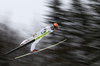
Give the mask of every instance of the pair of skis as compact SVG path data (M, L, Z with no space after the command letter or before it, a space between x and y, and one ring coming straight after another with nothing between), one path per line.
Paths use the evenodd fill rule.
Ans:
M68 39L64 39L64 40L57 43L53 45L47 47L34 52L30 52L17 57L15 57L15 59L19 59L19 58L27 56L41 51L45 50L49 48L51 48L62 43L66 41Z
M31 40L23 45L21 45L6 53L4 54L10 54L23 47L30 44L35 41L41 38L50 33L51 32L47 31L46 32L42 34L34 39ZM66 41L67 39L64 40L59 42L53 45L47 47L39 50L35 52L31 52L20 56L14 58L17 59L28 55L32 55L31 54L39 52L47 49L53 47L62 43Z
M34 39L33 39L26 43L17 47L10 51L4 54L10 54L23 47L30 44L35 41L41 38L50 33L50 31L47 31L45 32Z

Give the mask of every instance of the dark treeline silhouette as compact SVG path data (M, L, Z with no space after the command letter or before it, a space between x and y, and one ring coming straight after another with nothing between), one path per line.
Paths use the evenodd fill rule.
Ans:
M64 43L58 46L54 49L49 49L48 51L48 55L50 54L52 57L52 59L49 59L48 65L53 66L64 66L68 65L75 66L84 66L89 65L89 66L93 65L94 66L98 65L98 64L100 60L100 44L100 39L99 41L100 35L100 26L99 22L100 12L99 8L100 4L98 0L95 1L95 3L85 4L82 1L78 0L72 0L72 7L70 9L66 10L60 8L63 3L62 4L61 0L51 0L50 2L49 0L48 7L52 9L51 10L47 16L49 18L45 19L48 21L45 23L51 24L55 23L55 22L59 24L59 26L58 30L57 30L48 37L48 40L51 41L50 44L53 44L60 41L61 40L66 38L67 40L68 38L67 42ZM91 7L92 8L87 8L87 7ZM54 62L49 62L52 61Z
M18 46L19 42L23 40L23 38L19 36L18 32L12 29L9 25L8 21L5 19L4 21L0 22L0 66L11 66L12 65L13 66L15 64L13 62L12 62L14 58L13 57L17 54L13 54L9 56L5 55L5 53L12 49L13 49L13 48ZM21 51L21 53L22 53L22 52ZM17 62L16 61L16 63L17 63ZM15 66L16 66L17 65L15 65Z

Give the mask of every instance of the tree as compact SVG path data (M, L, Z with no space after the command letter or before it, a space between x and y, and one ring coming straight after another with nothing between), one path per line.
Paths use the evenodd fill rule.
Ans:
M49 55L48 56L54 57L49 59L51 63L46 62L52 66L59 65L64 65L62 66L70 65L75 66L76 64L76 66L80 65L78 66L90 65L92 63L92 59L96 59L97 61L98 56L95 54L98 54L98 49L94 47L92 47L88 46L92 43L97 44L99 43L93 43L96 41L94 40L97 35L98 35L100 34L94 31L98 31L96 30L100 31L96 28L95 30L93 24L95 24L94 19L93 21L94 15L95 17L94 11L93 11L90 9L84 6L88 6L88 5L83 3L82 1L78 0L72 0L72 7L70 9L66 10L64 10L60 8L62 4L60 0L53 0L49 2L49 6L48 7L52 9L52 10L49 15L47 15L48 18L46 22L49 24L54 24L52 23L56 22L60 25L59 26L58 30L51 34L50 35L48 38L48 40L51 42L46 42L46 44L53 44L60 41L61 40L65 38L69 39L68 40L62 44L53 49L48 49L47 51L49 52L45 52ZM89 59L92 55L95 56L97 57L95 58ZM96 33L95 36L92 34ZM93 53L93 54L91 53L92 51ZM66 60L67 62L67 63L65 62ZM72 64L73 62L74 64L74 65ZM90 12L92 13L89 13Z

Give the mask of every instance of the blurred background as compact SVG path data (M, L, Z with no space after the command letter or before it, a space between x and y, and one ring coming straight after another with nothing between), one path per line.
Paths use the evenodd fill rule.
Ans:
M100 66L100 22L100 0L35 0L37 1L29 0L0 0L0 66ZM36 53L32 55L28 56L15 60L14 57L30 52L30 45L20 49L17 51L9 55L4 55L5 53L14 48L18 46L23 40L28 38L30 37L36 32L47 26L51 26L55 22L59 24L59 26L58 30L57 30L43 38L38 44L36 48L38 50L54 44L64 39L67 39L67 41L59 45L40 52Z

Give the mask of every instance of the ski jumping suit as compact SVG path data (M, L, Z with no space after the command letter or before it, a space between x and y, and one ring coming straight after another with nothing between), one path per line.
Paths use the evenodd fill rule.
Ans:
M22 45L32 40L33 39L34 39L40 35L47 31L50 31L50 33L53 32L52 28L50 27L45 27L45 28L34 34L33 35L33 36L21 42L23 43L19 44ZM33 51L34 50L36 45L43 37L37 40L32 43L30 51Z

